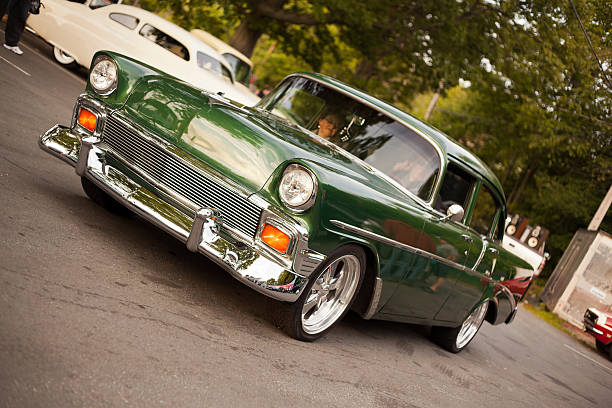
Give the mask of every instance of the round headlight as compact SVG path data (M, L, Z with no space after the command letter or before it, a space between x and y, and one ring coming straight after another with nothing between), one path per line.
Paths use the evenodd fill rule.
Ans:
M316 197L317 185L315 176L306 168L296 164L291 164L285 170L282 177L279 188L279 197L284 204L292 210L303 211L311 207L314 203Z
M117 86L118 74L117 67L114 61L107 58L101 58L96 62L91 70L89 77L90 83L96 92L102 95L107 95L113 92Z

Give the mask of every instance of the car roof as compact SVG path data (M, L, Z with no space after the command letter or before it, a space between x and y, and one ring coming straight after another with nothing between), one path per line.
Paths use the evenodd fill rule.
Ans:
M153 25L160 30L170 35L192 50L201 51L216 59L226 68L231 72L233 72L229 64L222 55L221 55L212 47L190 33L186 30L171 22L155 14L137 7L121 4L112 4L99 9L109 13L113 12L129 14Z
M413 116L392 105L334 78L319 73L299 72L293 75L303 76L324 83L340 90L354 97L361 99L382 111L392 115L412 126L427 136L447 155L449 159L456 163L462 164L477 173L491 184L505 202L503 189L499 180L493 172L482 160L441 131Z
M192 29L190 33L212 47L221 54L229 53L235 56L242 61L247 64L251 68L253 68L253 64L251 60L239 51L217 37L203 30L199 29Z

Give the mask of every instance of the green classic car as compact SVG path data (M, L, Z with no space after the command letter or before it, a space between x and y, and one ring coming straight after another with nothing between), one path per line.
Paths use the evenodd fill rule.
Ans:
M311 341L325 334L351 309L363 317L429 325L433 341L456 353L469 343L485 320L492 324L511 323L534 274L530 265L501 248L506 210L504 194L497 178L479 159L439 131L388 104L332 78L320 74L298 73L289 76L253 108L238 105L219 94L207 93L128 57L105 51L95 54L85 94L78 97L70 127L56 125L41 136L39 147L74 166L88 197L112 211L128 209L185 243L188 249L209 257L242 283L279 301L277 321L295 339Z

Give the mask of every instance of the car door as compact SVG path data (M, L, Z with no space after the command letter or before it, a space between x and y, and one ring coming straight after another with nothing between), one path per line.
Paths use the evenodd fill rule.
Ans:
M416 262L409 266L392 299L385 308L385 313L405 316L414 319L431 320L435 318L439 310L453 293L453 289L457 280L462 274L473 241L464 222L465 218L455 221L445 218L447 209L454 204L467 208L477 180L466 171L451 162L447 168L438 194L432 207L423 213L424 227L417 246L421 252Z
M497 231L497 226L501 211L501 206L489 186L481 180L474 192L473 203L470 212L468 225L465 232L472 237L472 246L468 252L464 269L457 276L456 283L453 289L453 293L437 316L436 320L460 322L482 297L484 291L489 284L497 263L498 249L494 241L494 235Z

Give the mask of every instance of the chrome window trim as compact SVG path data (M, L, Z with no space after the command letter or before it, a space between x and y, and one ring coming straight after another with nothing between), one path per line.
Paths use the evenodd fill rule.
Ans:
M434 260L448 266L467 272L474 272L474 270L463 265L454 262L447 259L423 250L394 240L352 225L336 220L330 220L330 223L335 226L342 229L390 246L416 254L421 255L432 260Z
M424 200L413 193L402 187L402 191L406 192L413 198L415 198L419 201L426 204L431 207L440 184L442 171L446 166L445 156L440 147L433 139L409 123L403 120L394 114L386 111L379 107L350 93L335 85L327 83L317 78L313 78L299 73L295 73L286 77L285 82L287 79L299 77L310 80L332 89L348 97L353 100L357 101L382 114L396 121L413 131L420 136L434 148L438 154L439 164L440 165L438 175L429 200ZM376 169L378 173L384 174L384 173ZM399 182L393 184L399 186ZM373 167L368 164L369 167Z

